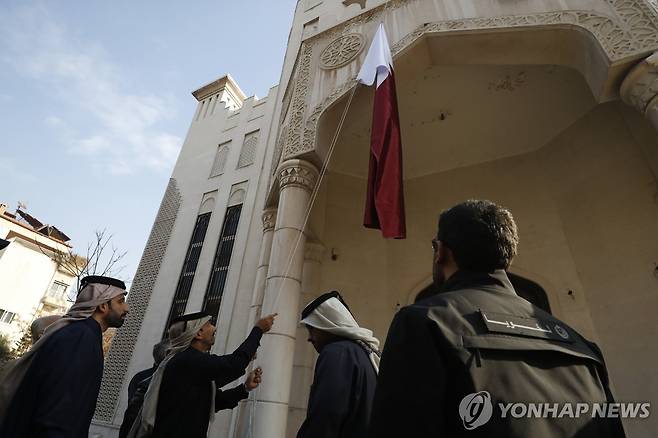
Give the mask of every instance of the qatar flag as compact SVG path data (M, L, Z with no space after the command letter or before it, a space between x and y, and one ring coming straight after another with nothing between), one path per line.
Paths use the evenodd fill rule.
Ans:
M402 155L400 129L392 57L384 26L380 24L357 78L359 82L369 86L376 85L371 135L370 156L366 204L364 218L364 227L380 229L384 238L404 239L406 235L403 184Z

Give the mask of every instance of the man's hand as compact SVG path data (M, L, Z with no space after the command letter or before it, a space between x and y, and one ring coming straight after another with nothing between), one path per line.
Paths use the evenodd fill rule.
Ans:
M256 369L249 373L245 382L245 388L247 391L251 391L259 386L261 382L262 378L262 370L259 366Z
M275 313L266 316L260 319L256 322L256 327L260 328L263 332L264 333L265 333L269 332L272 327L275 318L278 314L279 313Z

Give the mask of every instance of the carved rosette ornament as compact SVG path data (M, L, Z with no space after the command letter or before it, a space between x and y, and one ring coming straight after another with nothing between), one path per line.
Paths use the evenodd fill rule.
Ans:
M264 234L265 232L273 230L275 226L277 215L277 209L271 208L272 209L267 209L263 211L262 218L263 230Z
M280 190L282 191L287 187L293 186L300 187L311 192L315 186L319 175L319 173L315 166L305 160L291 159L282 163L277 172L277 178L279 182Z
M632 69L623 81L620 92L622 100L629 105L633 107L650 120L654 127L658 130L658 51L642 61Z
M356 33L350 33L334 40L320 53L320 66L324 69L333 69L341 67L350 63L359 55L365 46L365 39L363 35Z

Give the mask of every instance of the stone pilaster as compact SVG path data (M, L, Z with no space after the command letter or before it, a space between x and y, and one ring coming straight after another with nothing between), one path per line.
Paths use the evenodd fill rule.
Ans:
M276 171L280 189L278 209L264 296L262 314L277 312L279 315L272 330L263 339L257 362L264 370L264 379L256 395L256 413L252 431L255 438L285 438L297 331L306 239L304 232L305 220L310 207L311 195L318 178L318 171L312 164L302 160L292 159L282 163Z
M277 213L277 209L271 208L263 211L262 217L263 233L259 256L259 260L248 319L247 331L246 336L251 331L255 322L261 315L261 311L270 259L274 230ZM250 437L249 430L253 421L254 396L251 393L249 398L240 402L238 407L234 411L233 423L235 428L234 437Z
M294 355L292 382L289 406L287 433L287 438L294 438L298 430L306 416L310 387L313 382L315 353L311 344L307 341L308 335L305 327L299 324L297 330L297 336ZM326 248L318 243L307 243L304 256L301 291L301 299L298 313L299 317L304 306L320 293L321 263Z

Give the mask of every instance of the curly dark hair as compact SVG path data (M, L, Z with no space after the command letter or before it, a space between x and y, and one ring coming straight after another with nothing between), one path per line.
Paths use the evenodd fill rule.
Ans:
M511 263L517 252L518 236L517 228L512 215L508 210L490 201L484 200L468 200L453 207L441 213L439 217L439 228L437 238L452 251L455 260L460 269L481 272L491 272L497 269L507 269Z

